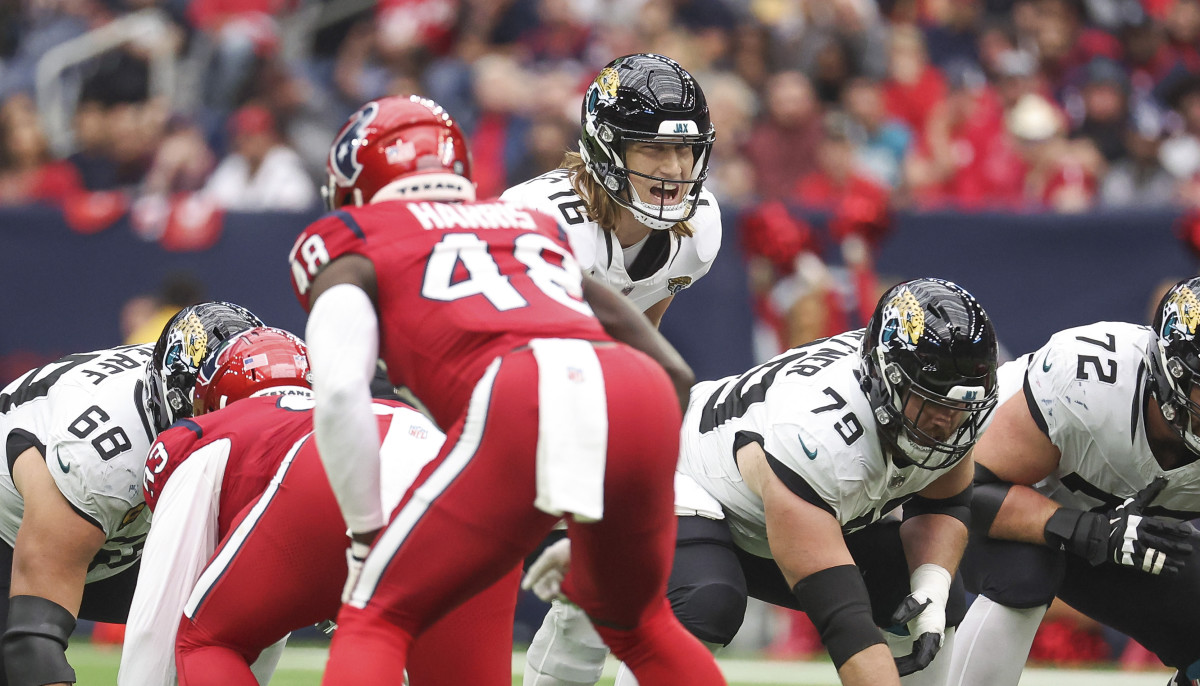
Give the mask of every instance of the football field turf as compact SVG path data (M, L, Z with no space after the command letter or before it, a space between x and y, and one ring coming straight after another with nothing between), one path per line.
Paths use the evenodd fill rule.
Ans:
M749 659L719 659L730 686L838 686L838 681L832 665L826 661L804 662L773 661ZM1126 672L1107 670L1066 670L1032 668L1025 670L1020 686L1165 686L1170 676L1166 671L1144 672ZM110 646L94 646L86 642L73 642L67 654L77 673L79 686L110 686L116 683L120 650ZM301 646L288 646L278 669L271 682L271 686L318 686L328 649L323 646ZM514 668L513 686L519 686L524 653L514 653ZM610 661L599 686L611 686L616 664Z

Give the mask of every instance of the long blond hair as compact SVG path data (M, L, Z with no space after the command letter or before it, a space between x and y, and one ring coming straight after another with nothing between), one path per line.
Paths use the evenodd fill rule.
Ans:
M615 231L622 206L612 199L602 186L589 173L580 154L575 152L567 152L560 164L560 168L566 169L573 189L585 201L588 217L602 228L610 232ZM669 230L678 237L690 237L694 235L694 231L689 221L682 221L673 225Z

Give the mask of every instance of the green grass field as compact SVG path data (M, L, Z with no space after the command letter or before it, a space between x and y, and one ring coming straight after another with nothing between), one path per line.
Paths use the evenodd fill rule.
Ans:
M831 663L826 661L798 662L721 658L719 662L731 686L838 686L838 681ZM1021 686L1164 686L1170 675L1165 671L1143 672L1125 672L1109 670L1065 670L1028 668L1022 677ZM116 683L120 653L120 649L109 646L95 646L85 641L72 642L67 656L76 670L79 686L110 686ZM280 667L271 682L272 686L318 686L327 653L326 647L318 645L297 645L286 648ZM523 653L514 653L513 686L520 686L520 672L524 657ZM612 686L616 665L610 660L600 686Z

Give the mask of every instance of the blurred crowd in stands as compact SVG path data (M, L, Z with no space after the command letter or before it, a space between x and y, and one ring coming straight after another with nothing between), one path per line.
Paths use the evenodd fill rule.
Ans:
M132 199L199 191L229 210L306 209L315 203L329 136L357 104L379 95L418 91L444 104L469 130L482 196L553 167L576 138L580 94L596 69L616 55L649 50L673 56L700 79L709 99L718 133L710 187L727 207L739 208L774 199L830 210L850 195L896 208L1039 209L1068 212L1096 207L1200 203L1200 0L405 0L317 2L286 0L27 0L0 4L0 202L59 201L80 191L127 191ZM146 20L133 37L91 57L65 50L136 14ZM168 54L169 78L156 66Z

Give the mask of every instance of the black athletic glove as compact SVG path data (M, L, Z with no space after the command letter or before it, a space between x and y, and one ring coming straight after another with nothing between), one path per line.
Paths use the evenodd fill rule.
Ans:
M1155 575L1162 573L1173 574L1179 572L1186 556L1192 551L1191 539L1197 533L1188 524L1155 517L1142 516L1141 512L1167 486L1167 478L1160 476L1121 505L1105 514L1062 508L1056 511L1047 522L1044 533L1047 541L1085 559L1094 566L1110 561Z

